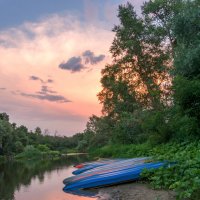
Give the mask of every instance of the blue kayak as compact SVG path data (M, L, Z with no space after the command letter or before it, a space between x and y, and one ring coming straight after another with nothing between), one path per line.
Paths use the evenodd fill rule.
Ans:
M126 159L108 159L110 160L105 159L107 160L103 160L87 163L85 163L77 165L78 166L82 166L80 165L84 166L72 172L72 174L77 175L89 170L93 169L97 167L103 166L109 164L117 162L118 162Z
M142 164L150 160L150 158L146 157L141 157L143 158L138 158L128 159L121 161L116 162L111 164L109 164L92 169L85 172L76 176L71 177L64 179L63 183L65 184L77 181L81 181L79 180L84 179L97 174L104 174L116 171L122 170L127 168L131 168L137 165Z
M149 163L146 163L140 164L130 167L124 167L124 168L120 170L107 173L98 174L94 174L91 176L87 176L84 178L78 180L78 179L74 181L68 182L63 189L65 192L72 190L83 189L99 187L116 184L122 183L124 182L136 180L140 178L140 176L141 172L145 169L156 169L161 167L167 164L166 162L153 162Z
M86 166L92 165L96 165L97 163L97 165L103 163L103 164L106 163L104 164L108 163L112 163L110 162L115 161L126 160L124 159L107 159L103 158L105 159L100 159L96 161L87 162L81 163L74 165L75 168L82 168Z

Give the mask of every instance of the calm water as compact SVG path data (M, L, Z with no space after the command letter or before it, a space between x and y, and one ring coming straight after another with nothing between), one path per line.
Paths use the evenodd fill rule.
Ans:
M77 163L87 161L87 158L82 156L83 157L69 157L62 160L56 161L46 161L34 162L32 161L24 163L17 162L4 164L0 165L0 200L90 200L94 200L98 198L94 196L99 192L95 191L89 192L89 194L84 192L81 196L76 194L70 194L66 193L62 190L64 186L62 182L64 178L72 176L71 172L74 170L73 165ZM93 195L93 197L90 196Z

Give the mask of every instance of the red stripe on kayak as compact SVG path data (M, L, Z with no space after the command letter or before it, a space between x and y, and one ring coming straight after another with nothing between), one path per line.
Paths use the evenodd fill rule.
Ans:
M85 166L82 164L80 164L73 167L77 168L83 168Z

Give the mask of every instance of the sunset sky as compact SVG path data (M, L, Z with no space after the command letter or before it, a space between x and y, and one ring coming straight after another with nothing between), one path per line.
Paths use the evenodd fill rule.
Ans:
M109 48L114 36L112 32L113 25L118 23L117 14L117 9L119 4L127 3L123 0L21 0L0 0L0 53L1 57L0 62L0 112L5 112L9 114L12 122L16 122L19 125L23 124L29 128L29 130L34 130L36 126L49 130L52 135L56 130L58 135L64 135L69 136L84 130L88 117L93 114L97 115L101 115L101 108L96 95L101 89L100 80L101 74L101 70L106 64L111 62L111 58L109 52ZM132 0L131 2L135 7L137 11L144 0Z

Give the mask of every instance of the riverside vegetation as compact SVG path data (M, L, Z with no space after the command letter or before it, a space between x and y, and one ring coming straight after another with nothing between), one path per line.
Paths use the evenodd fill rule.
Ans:
M18 154L22 157L28 151L33 148L40 152L51 151L64 152L69 149L81 152L91 152L92 156L107 157L124 157L151 156L156 160L167 160L177 163L170 168L147 172L143 173L144 180L148 180L156 188L163 188L176 190L178 199L199 199L200 193L200 79L200 0L155 0L143 3L140 16L136 13L133 6L129 3L120 6L118 11L119 25L114 26L113 31L115 35L110 51L113 60L111 64L107 64L102 71L101 83L103 89L98 93L98 98L103 107L101 116L91 116L83 133L78 133L71 137L63 137L42 135L38 128L34 132L30 132L24 127L17 127L9 122L5 113L0 115L0 143L3 155Z

